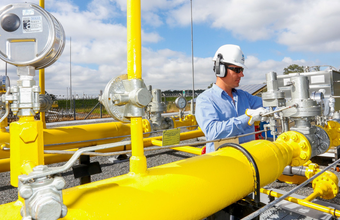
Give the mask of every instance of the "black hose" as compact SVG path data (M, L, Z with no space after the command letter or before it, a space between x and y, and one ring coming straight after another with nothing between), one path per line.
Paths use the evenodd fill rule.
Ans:
M255 198L254 198L256 207L259 207L260 199L260 176L258 168L255 161L250 153L244 148L240 145L235 143L226 143L224 144L223 144L216 149L216 151L222 148L227 147L231 147L240 151L244 154L250 163L252 164L256 174L256 179L254 180L255 184Z

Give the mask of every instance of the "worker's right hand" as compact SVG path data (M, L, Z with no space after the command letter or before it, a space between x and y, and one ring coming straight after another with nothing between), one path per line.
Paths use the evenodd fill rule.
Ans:
M268 113L268 110L262 107L255 109L247 109L245 113L246 115L250 117L249 122L248 120L248 125L253 125L255 121L260 121L262 117L261 115Z

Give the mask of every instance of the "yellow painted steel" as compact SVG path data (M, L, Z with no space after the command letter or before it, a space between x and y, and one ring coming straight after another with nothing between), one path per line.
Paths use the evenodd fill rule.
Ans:
M18 122L14 122L10 124L10 136L11 144L10 161L10 165L11 185L17 187L18 185L18 176L22 174L28 174L32 169L35 166L44 164L44 153L43 126L41 121L36 121L32 115L27 117L20 117Z
M278 141L287 143L292 149L292 154L293 152L291 163L288 165L293 166L300 166L304 164L309 161L310 158L312 153L312 149L310 144L307 138L302 134L298 132L293 131L289 131L282 134L278 137Z
M301 205L307 207L323 212L340 217L340 211L333 208L327 207L308 201L305 199L300 199L289 196L290 197L285 198L285 200ZM277 198L281 197L283 194L278 193L274 191L261 188L260 192Z
M164 219L201 219L208 216L248 195L254 188L254 175L252 166L244 155L239 151L233 148L224 148L219 151L148 169L146 175L134 175L133 171L128 174L63 190L63 200L68 209L68 214L64 219ZM289 142L296 132L292 132L284 138L280 136L275 142L259 140L249 142L242 145L253 157L260 172L260 184L264 186L276 180L281 174L285 166L290 165L295 158L300 156L301 152L297 149L302 147L301 142ZM10 203L0 206L0 213L11 210L4 216L8 219L18 219L19 206L14 203ZM106 200L110 202L96 202Z
M127 3L127 71L129 80L134 79L142 79L142 67L141 62L142 58L141 51L141 9L140 0L128 0Z
M338 122L334 121L328 121L324 128L329 136L331 140L331 144L330 147L335 146L339 146L340 144L340 124Z
M135 175L129 174L63 190L63 200L69 211L65 219L110 219L114 218L121 219L201 219L208 216L248 195L254 188L254 180L253 169L246 157L238 150L231 148L224 148L216 152L148 169L146 175ZM253 156L260 171L260 181L262 186L269 184L280 176L285 166L292 162L294 149L285 142L279 140L275 142L261 140L250 142L242 145ZM0 206L0 212L10 206L15 209L14 203ZM110 202L96 202L106 200L103 198L108 198Z
M195 147L191 146L180 146L182 147L177 147L171 148L171 149L179 151L193 154L197 155L201 155L202 153L202 149L200 148ZM161 140L153 140L151 141L153 145L159 146L163 146Z
M134 0L128 0L127 3L127 67L128 79L130 80L134 79L141 80L142 76L142 67L141 62L142 58L141 53L141 6L140 1ZM147 169L147 165L146 158L144 154L143 137L142 130L143 126L142 121L142 117L131 117L131 135L132 155L130 159L130 172L136 174L141 174L145 173Z
M66 139L71 141L73 136L75 141L76 140L87 137L88 138L99 139L98 135L101 135L111 137L113 134L119 136L126 135L130 134L130 124L120 123L106 123L98 124L91 126L87 125L72 127L73 126L54 129L48 129L51 133L48 135L46 135L46 130L44 130L44 134L45 138L44 142L53 140L63 142L61 141ZM111 139L99 141L91 141L84 143L69 144L65 145L57 146L45 147L45 149L50 150L64 150L71 149L76 150L80 147L87 146L91 146L119 141L125 138L117 138L115 139ZM49 164L61 162L68 160L72 155L49 154L45 154L45 164ZM205 136L201 130L194 130L196 131L184 132L180 134L180 140L184 140ZM9 171L10 167L10 158L0 159L0 172L4 172ZM159 137L145 138L143 139L144 147L148 147L153 145L151 140L161 140L163 136L157 136ZM127 150L131 150L131 145L124 146L113 149L102 150L97 152L111 152ZM5 153L9 155L9 151L0 151L3 155ZM10 133L5 133L8 135Z
M313 180L312 184L315 194L314 198L314 195L307 198L306 200L310 201L315 198L318 196L319 196L324 199L332 199L337 195L339 190L338 183L339 182L337 176L333 173L329 171L326 171L318 177L314 180Z
M45 94L45 69L40 69L39 72L39 85L41 90L40 94ZM46 129L45 112L40 112L40 120L41 120L43 124L43 128ZM39 0L39 6L43 8L45 8L45 0Z
M176 128L186 126L194 126L192 127L186 128L189 130L193 130L197 128L193 125L197 125L197 123L195 119L195 116L190 114L188 116L187 114L184 118L172 117L171 118L173 122L174 126L174 128Z
M130 161L130 171L131 173L140 174L145 173L147 169L147 165L146 158L144 154L143 138L142 125L142 119L141 117L137 117L135 118L131 118L131 143L132 149Z

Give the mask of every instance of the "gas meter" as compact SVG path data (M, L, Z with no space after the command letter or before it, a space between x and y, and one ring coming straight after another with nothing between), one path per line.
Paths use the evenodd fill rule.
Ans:
M6 113L10 112L7 106L11 103L11 108L14 114L18 114L18 116L32 116L41 110L41 102L45 100L39 97L40 87L36 85L34 78L36 69L41 69L49 66L57 60L63 51L65 44L65 36L64 31L60 23L52 15L36 4L28 3L14 3L6 6L0 9L0 59L17 67L17 72L19 79L16 86L12 86L8 92L1 97L1 101L6 103Z
M64 48L65 42L65 36L63 28L57 20L48 12L39 6L31 3L14 3L6 6L0 9L0 59L16 66L32 66L36 69L44 68L55 62L59 58Z

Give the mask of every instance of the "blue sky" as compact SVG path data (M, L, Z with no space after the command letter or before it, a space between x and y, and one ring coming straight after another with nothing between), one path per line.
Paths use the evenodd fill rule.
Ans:
M304 66L323 65L330 65L338 69L340 65L339 60L340 43L338 23L340 19L340 1L334 0L288 0L284 1L274 0L226 0L222 1L212 0L193 0L195 88L203 90L216 80L212 68L212 58L216 50L224 44L239 44L245 55L247 68L240 84L264 83L266 72L275 71L281 75L284 68L292 64L296 64ZM47 10L57 18L65 29L66 41L64 53L56 63L46 69L46 91L55 94L66 94L66 90L69 85L69 77L70 37L72 37L72 72L73 80L72 85L73 93L80 95L84 94L97 95L111 79L126 73L126 0L46 0L45 5ZM163 90L172 89L192 89L191 57L190 0L142 0L142 65L144 83ZM12 85L16 83L17 78L14 67L9 67L9 73ZM1 0L1 5L11 4L12 0ZM1 60L0 65L0 72L4 71L5 65ZM33 0L30 2L38 4L39 0Z

